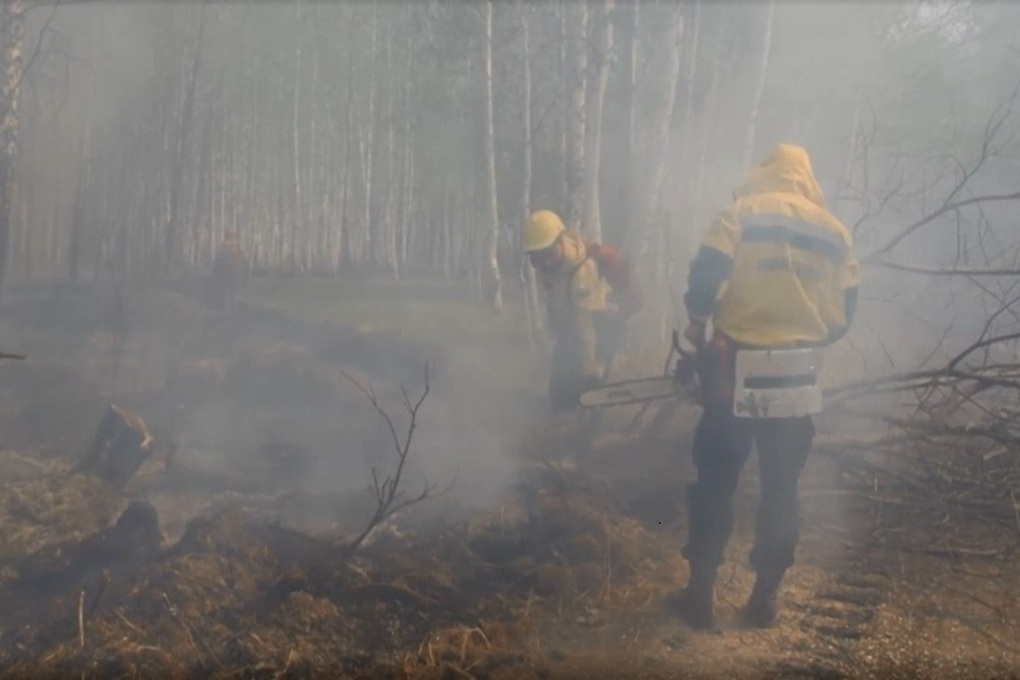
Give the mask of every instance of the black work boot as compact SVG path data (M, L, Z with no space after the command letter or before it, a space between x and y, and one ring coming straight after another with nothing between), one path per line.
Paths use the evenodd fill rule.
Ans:
M742 612L741 618L744 625L756 628L769 628L774 624L777 616L776 600L779 584L781 579L773 578L764 579L759 576L748 600Z
M711 630L715 628L715 622L713 608L714 577L692 575L686 587L682 590L669 596L667 600L667 605L674 613L678 614L687 625L696 630Z

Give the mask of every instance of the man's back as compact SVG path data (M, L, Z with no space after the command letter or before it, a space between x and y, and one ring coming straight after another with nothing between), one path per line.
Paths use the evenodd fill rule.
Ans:
M716 328L739 343L752 346L771 347L824 344L849 323L844 291L856 288L857 267L848 230L825 207L806 152L798 147L781 144L764 164L752 171L744 185L736 191L733 205L720 214L703 240L702 264L692 266L692 277L704 262L718 260L727 270L715 285L713 290L694 291L695 303L712 310ZM698 280L691 283L697 289Z

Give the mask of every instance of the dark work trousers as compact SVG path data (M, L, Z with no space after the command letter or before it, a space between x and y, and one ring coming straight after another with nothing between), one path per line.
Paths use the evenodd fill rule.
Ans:
M711 581L720 565L734 522L732 498L743 466L755 443L759 455L760 501L756 520L755 540L750 559L759 579L777 587L785 571L793 564L798 535L798 505L797 484L812 444L814 429L811 417L775 419L746 419L733 416L731 402L707 403L695 432L693 456L697 471L697 481L688 487L689 536L682 553L689 563L692 579Z
M548 393L553 412L568 412L576 408L580 392L597 384L597 377L585 375L585 356L578 343L557 338L554 344L551 359Z

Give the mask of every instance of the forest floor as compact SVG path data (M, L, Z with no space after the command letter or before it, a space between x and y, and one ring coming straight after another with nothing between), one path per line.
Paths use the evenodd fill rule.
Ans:
M918 518L910 502L821 453L810 460L802 481L803 532L798 561L783 587L779 625L765 631L741 629L734 620L754 578L747 565L756 494L754 462L748 463L738 495L738 524L717 589L721 631L694 633L662 608L663 596L685 583L683 489L693 476L688 450L696 411L679 410L662 429L626 433L633 411L607 414L596 433L543 415L543 374L518 317L491 317L468 297L438 285L411 285L258 278L233 315L216 314L185 290L83 291L37 286L14 292L0 315L4 351L27 351L29 360L0 368L0 677L687 678L1020 677L1020 575L1013 553L1020 527L951 522L933 532L931 518ZM430 377L403 483L409 496L433 483L432 496L385 522L353 556L344 548L375 510L370 471L390 475L396 453L386 425L349 378L371 385L402 436L408 424L399 389L419 395L428 363ZM146 418L157 440L154 455L122 490L71 470L111 401ZM123 510L131 503L149 503L159 521L146 520ZM945 548L949 535L967 537L970 549ZM821 443L832 435L833 423L821 422Z

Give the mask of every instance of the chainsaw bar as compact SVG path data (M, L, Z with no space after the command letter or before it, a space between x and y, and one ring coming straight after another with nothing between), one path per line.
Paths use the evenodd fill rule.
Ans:
M584 408L594 408L634 404L670 398L693 402L697 401L696 386L692 383L685 384L670 376L637 379L605 385L582 392L579 397L579 405Z

